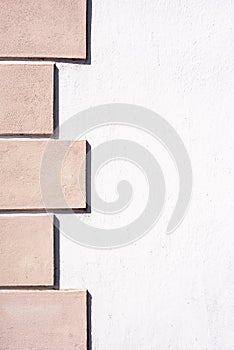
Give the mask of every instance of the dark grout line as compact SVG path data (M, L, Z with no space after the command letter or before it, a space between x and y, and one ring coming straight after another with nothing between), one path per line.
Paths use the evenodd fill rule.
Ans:
M54 288L56 289L60 289L60 223L57 217L55 215L54 218Z
M92 350L92 298L91 294L87 291L87 350Z
M0 215L15 214L22 214L20 213L29 214L44 214L48 213L60 214L69 214L73 213L78 214L84 214L89 213L87 208L81 209L71 209L73 208L65 209L46 209L40 208L42 209L14 209L16 210L8 209L4 209L0 210Z
M1 286L0 288L0 292L2 290L33 290L31 291L36 290L53 290L57 289L53 286Z
M55 64L54 71L54 131L53 138L58 139L59 139L59 70Z

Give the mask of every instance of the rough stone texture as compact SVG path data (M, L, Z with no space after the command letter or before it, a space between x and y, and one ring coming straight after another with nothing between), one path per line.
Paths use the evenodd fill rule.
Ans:
M67 58L82 59L86 58L86 0L71 0L67 1L57 0L11 0L9 1L1 1L0 22L0 57L37 58Z
M49 135L53 134L54 122L54 65L50 64L0 64L0 135L30 134Z
M68 141L50 140L51 141L39 140L0 140L0 210L41 210L45 208L52 209L66 209L70 208L77 209L86 208L86 141L76 141L72 143Z
M38 350L87 350L87 295L86 291L0 291L0 335L1 349L8 350L29 350L33 349Z
M53 286L54 282L54 240L53 217L52 215L25 216L8 216L0 216L0 287L5 286Z

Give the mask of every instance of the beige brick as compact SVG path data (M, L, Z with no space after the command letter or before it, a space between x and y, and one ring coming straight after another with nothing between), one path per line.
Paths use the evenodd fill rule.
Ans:
M54 286L54 238L53 217L52 215L22 216L8 216L0 216L0 287L5 286Z
M32 135L36 134L41 135L52 135L54 126L54 65L50 64L45 64L41 65L37 64L0 64L0 135L12 135L27 134Z
M45 208L50 209L65 209L69 208L76 209L86 208L86 141L76 141L72 143L68 141L50 140L51 141L39 140L2 140L0 142L0 210L41 210Z
M1 349L8 350L29 350L33 349L38 350L87 350L87 295L86 291L0 291L0 329Z
M86 59L86 0L71 0L67 1L59 0L10 0L8 1L1 1L0 22L0 57L35 58L57 58Z

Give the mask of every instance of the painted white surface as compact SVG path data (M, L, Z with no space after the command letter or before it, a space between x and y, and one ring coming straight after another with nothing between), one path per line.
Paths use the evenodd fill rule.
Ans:
M92 65L57 64L60 71L60 123L80 111L102 103L121 102L136 104L152 109L173 125L185 143L192 161L194 176L193 197L189 211L182 225L170 237L164 234L172 210L178 188L175 169L167 154L146 135L141 135L141 142L158 156L164 170L168 192L168 202L159 223L143 238L130 246L110 251L95 250L79 246L65 237L61 236L61 288L87 288L92 296L92 322L93 350L233 350L234 346L234 206L234 143L233 139L234 121L234 2L230 0L217 1L193 0L189 1L133 0L125 1L93 0L92 41ZM129 174L133 174L136 197L126 215L112 219L108 217L98 217L93 213L82 218L94 225L111 225L133 220L146 201L147 184L137 170L116 162L107 170L103 169L97 181L97 189L104 199L113 200L117 182ZM124 135L139 142L137 131L111 127L97 130L87 135L92 147L101 142Z

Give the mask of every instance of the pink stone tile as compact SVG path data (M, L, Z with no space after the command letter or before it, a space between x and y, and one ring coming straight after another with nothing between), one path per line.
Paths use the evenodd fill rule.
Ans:
M0 21L0 57L37 58L57 58L86 59L86 0L71 0L67 1L57 0L11 0L1 2Z
M76 141L72 143L68 141L50 140L52 141L38 140L2 140L0 142L0 210L40 210L45 208L52 209L66 209L71 208L75 209L86 208L86 141Z
M8 350L29 350L33 349L38 350L87 350L87 295L86 291L0 291L0 335L1 349Z
M53 215L22 216L12 216L8 215L4 216L0 215L0 287L7 286L54 286L54 242Z
M54 64L45 64L41 65L37 64L0 64L0 135L34 134L43 135L52 135L54 126Z

